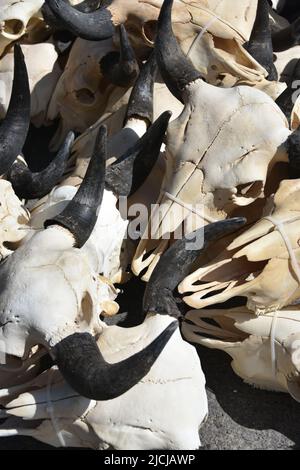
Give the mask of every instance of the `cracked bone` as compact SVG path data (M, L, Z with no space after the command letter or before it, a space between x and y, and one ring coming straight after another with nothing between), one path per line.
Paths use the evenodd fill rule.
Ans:
M290 393L293 398L300 402L300 315L299 308L295 306L268 313L257 317L245 307L226 309L195 310L187 313L182 328L183 335L189 342L224 351L232 357L231 365L235 373L247 383L262 389ZM213 319L216 326L209 323L205 319Z
M183 211L180 202L193 207L204 207L203 220L220 220L227 217L240 205L246 210L248 205L265 196L264 189L268 174L277 160L285 159L284 155L279 155L278 149L286 140L290 132L285 118L277 106L266 94L249 87L236 87L232 89L220 89L200 81L190 85L185 95L185 106L181 115L169 125L166 144L167 170L158 201L160 211L149 222L153 228L153 237L161 241L164 234L172 233L179 227L187 213ZM150 257L146 258L150 241L146 239L140 242L132 266L134 273L138 274L147 267L151 272L154 267ZM260 125L257 120L257 111L264 115L264 126ZM203 221L200 216L197 222L198 228ZM170 199L167 193L175 197L179 202ZM195 139L195 127L200 138ZM149 279L149 272L143 279ZM244 186L248 187L244 190L238 190ZM218 106L222 101L222 109Z
M93 401L78 395L64 382L58 371L50 369L27 384L0 391L1 403L5 403L5 410L0 411L0 417L4 414L8 418L0 428L0 436L10 435L10 417L18 417L12 428L19 435L28 435L54 446L61 446L63 442L66 446L88 447L100 450L110 448L126 450L139 449L161 449L186 450L197 449L200 444L198 430L208 414L205 387L205 380L195 348L183 341L178 330L171 339L149 373L133 388L116 399L105 401ZM126 329L115 326L105 328L98 341L99 346L109 362L119 361L143 348L171 322L171 317L148 316L142 325ZM53 418L60 436L55 431L48 412L50 403L53 408ZM182 403L182 397L189 394L189 400ZM29 429L24 426L24 419L31 424ZM174 354L178 358L174 368Z
M196 69L190 68L191 79L187 78L180 91L175 89L180 77L170 79L169 87L177 97L182 99L185 107L179 117L170 123L167 134L166 147L166 172L156 210L150 216L149 223L139 244L132 263L132 270L137 275L146 270L142 279L148 280L161 255L168 245L168 241L182 225L185 220L186 233L190 233L205 223L224 219L237 209L243 207L243 215L247 217L246 207L266 196L265 189L267 178L277 162L289 161L285 144L290 134L287 121L280 109L268 95L252 87L238 86L228 89L218 88L203 81ZM170 7L170 2L166 3L161 15L160 31L157 41L157 57L160 62L161 74L172 78L172 70L165 63L168 59L164 52L167 41L165 29L165 10ZM263 127L257 119L257 113L265 117ZM192 67L189 61L184 57L186 67ZM168 25L171 29L170 19L168 15ZM168 55L177 52L169 50Z

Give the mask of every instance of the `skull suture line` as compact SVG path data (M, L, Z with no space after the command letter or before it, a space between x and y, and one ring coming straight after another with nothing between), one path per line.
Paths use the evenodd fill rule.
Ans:
M268 71L249 54L242 46L249 39L255 16L257 1L247 0L241 1L235 4L234 8L228 8L228 0L176 1L174 5L173 22L175 34L183 50L190 53L192 59L203 75L214 84L220 83L224 86L232 86L242 77L247 84L256 85L263 89L269 90L270 95L277 96L282 88L275 80L271 84L267 81ZM115 0L108 5L97 10L89 15L90 27L86 28L88 24L85 13L78 14L74 17L74 9L64 1L47 0L44 9L46 22L50 15L50 21L62 26L77 36L88 39L99 39L99 33L102 38L113 34L110 26L124 23L129 32L131 41L139 57L143 58L147 56L149 48L153 46L156 33L157 23L162 0L147 0L141 1L133 0L126 2ZM99 31L100 22L106 26Z
M4 51L6 46L22 37L25 33L29 34L35 30L39 30L43 24L42 20L42 16L40 13L40 9L43 4L43 0L0 0L0 57Z
M174 232L183 222L186 212L182 212L182 205L194 208L204 206L204 215L196 220L198 227L206 221L220 220L232 214L238 208L243 207L242 215L247 214L245 207L265 196L264 190L267 178L275 164L280 161L288 161L286 143L290 133L286 119L278 107L265 93L250 87L240 86L230 89L221 89L205 83L197 71L179 49L172 32L171 21L171 1L165 1L160 18L156 49L156 53L161 74L172 93L184 102L184 109L181 115L170 124L167 135L166 149L167 161L167 171L158 202L159 210L151 216L149 223L155 242L144 239L140 242L132 264L135 275L147 268L144 280L148 279L160 255L167 245L165 238ZM262 127L257 119L258 111L265 119ZM154 253L148 254L154 249Z

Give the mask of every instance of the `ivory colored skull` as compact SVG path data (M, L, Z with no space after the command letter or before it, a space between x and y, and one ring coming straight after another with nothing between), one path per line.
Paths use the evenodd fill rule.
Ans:
M247 215L247 206L266 195L264 191L268 174L277 161L288 159L283 145L290 133L286 119L275 103L265 94L253 88L241 86L230 89L223 89L211 86L200 79L188 85L184 95L184 109L180 116L169 125L166 147L167 167L166 176L163 183L157 209L148 221L151 228L151 237L145 237L138 246L132 265L133 272L138 275L143 269L148 268L143 279L148 280L160 256L168 244L169 234L173 234L185 221L187 234L207 222L224 219L238 208L243 207L242 215ZM257 119L258 115L263 116L263 123ZM149 252L155 248L154 254ZM145 233L150 233L149 227Z
M101 73L100 69L99 62L107 53L115 50L112 39L100 41L88 41L78 38L74 43L69 56L65 69L58 82L54 93L50 102L47 118L51 121L60 116L60 128L57 135L54 140L55 148L59 145L65 137L68 131L72 130L82 133L90 126L96 122L105 112L110 98L116 87L107 82ZM125 93L127 89L117 88L117 97L113 94L113 104L117 103Z
M44 124L48 109L48 105L60 76L62 72L57 62L58 56L52 43L48 42L39 44L27 45L22 45L22 50L24 54L28 73L31 96L31 114L32 122L37 126ZM10 100L13 74L13 54L12 52L5 55L0 62L0 118L4 118Z
M284 89L284 85L276 82L270 82L266 80L267 72L257 61L250 56L242 46L249 39L255 18L257 6L257 0L243 0L232 4L232 0L187 0L183 1L179 0L174 3L172 18L174 32L182 48L188 55L209 83L230 87L242 80L243 84L255 86L269 94L272 98L276 99ZM132 41L138 54L143 56L147 46L153 46L156 32L156 23L163 0L145 0L141 1L133 0L125 3L120 0L114 0L108 8L112 14L114 24L125 23Z
M200 444L198 429L208 413L204 377L195 349L182 340L178 330L169 342L149 373L134 387L116 399L96 402L77 395L63 380L58 371L52 369L39 376L31 382L6 390L0 390L1 403L7 405L6 411L0 411L0 416L9 417L0 428L0 436L17 434L28 435L54 446L88 447L100 450L111 448L123 450L161 449L186 450L197 449ZM170 317L150 316L138 327L124 329L116 326L105 327L98 341L99 346L109 362L119 361L142 349L170 323ZM23 420L30 420L31 428L24 429ZM49 414L49 404L53 406L53 422ZM17 418L12 430L10 417ZM53 427L53 423L57 425L58 436ZM188 396L189 400L182 400L183 396ZM176 365L173 356L177 356Z
M222 350L230 355L233 359L231 365L235 373L241 377L245 382L260 388L267 390L289 392L296 401L300 401L300 315L299 308L295 306L287 308L256 317L244 307L230 309L189 311L185 318L189 321L183 323L182 332L185 338L191 342ZM208 323L205 319L213 319L217 326Z
M0 255L1 261L14 251L20 241L27 235L28 231L29 214L15 194L12 188L11 183L2 179L0 182Z
M40 29L43 22L40 12L40 9L44 2L43 0L0 0L0 57L7 46L12 42L17 40L26 34L29 35L35 30Z
M204 26L208 25L208 30L214 35L220 38L229 39L233 37L237 37L245 41L249 39L256 12L257 0L241 0L232 7L231 0L177 0L174 4L173 18L175 34L183 48L185 42L190 43L192 36ZM114 24L126 23L130 32L136 43L143 41L145 45L153 45L156 28L156 23L163 0L130 0L125 3L121 0L113 0L107 9L111 12Z
M197 309L220 303L237 296L247 297L247 308L257 314L278 310L297 302L300 296L300 274L297 264L299 260L299 238L300 216L299 212L300 180L288 180L282 182L279 189L274 198L274 205L271 212L272 219L264 218L237 238L218 256L186 278L179 286L179 292L185 295L184 300L190 306ZM220 292L213 295L214 290ZM279 229L274 225L279 223ZM211 294L206 298L202 298L208 294Z
M127 121L123 128L122 124L125 118L126 108L132 88L122 97L122 106L117 110L107 108L106 113L99 118L95 124L91 126L81 135L75 140L72 150L76 160L90 158L91 156L95 140L99 127L104 124L108 126L109 131L111 135L108 144L108 163L111 163L123 154L145 133L147 128L145 120L132 118ZM166 110L172 111L172 115L171 120L174 120L181 113L183 106L169 91L164 83L163 84L159 78L155 80L153 96L153 122ZM112 126L108 122L114 112L114 120L119 124ZM113 130L118 127L121 129L116 132Z
M75 332L87 331L95 335L101 333L103 328L103 324L98 316L112 307L115 311L117 306L114 301L117 295L117 291L110 283L99 277L98 261L90 241L81 249L73 248L74 239L70 232L55 225L45 230L38 231L28 235L18 249L10 255L0 267L1 289L0 339L1 351L14 358L18 365L29 357L32 349L39 345L49 349L62 339Z

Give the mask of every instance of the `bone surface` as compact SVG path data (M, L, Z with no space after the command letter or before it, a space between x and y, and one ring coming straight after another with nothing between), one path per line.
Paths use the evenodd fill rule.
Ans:
M30 435L42 441L55 446L61 446L61 442L54 429L48 412L47 397L47 384L51 379L52 383L50 391L55 419L61 437L67 446L86 447L97 449L105 449L112 448L126 450L160 449L187 450L197 449L200 444L198 430L207 415L207 402L204 376L195 349L182 340L178 331L170 341L148 375L133 388L118 398L110 401L94 402L79 396L54 372L52 380L50 370L29 383L4 392L6 405L6 416L19 417L16 434ZM105 328L98 342L110 362L119 361L145 346L171 321L170 317L149 316L142 326L126 329L114 326ZM0 436L9 435L9 418L0 429ZM32 429L22 429L22 419L31 420ZM182 396L189 393L189 400L182 403ZM43 420L40 424L35 424L34 420ZM175 367L174 354L178 358ZM114 347L117 341L119 350Z

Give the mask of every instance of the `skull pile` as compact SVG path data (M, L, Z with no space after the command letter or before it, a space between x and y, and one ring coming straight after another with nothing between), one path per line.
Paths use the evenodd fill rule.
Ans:
M300 6L293 0L274 2L266 0L98 0L0 0L0 436L27 435L54 446L90 447L96 449L197 449L201 444L198 431L208 414L204 377L194 343L226 351L232 358L232 368L244 381L261 388L287 392L300 402L300 111L299 84ZM125 325L119 312L121 299L129 297L128 281L132 284L139 275L145 283L142 305L128 312Z

